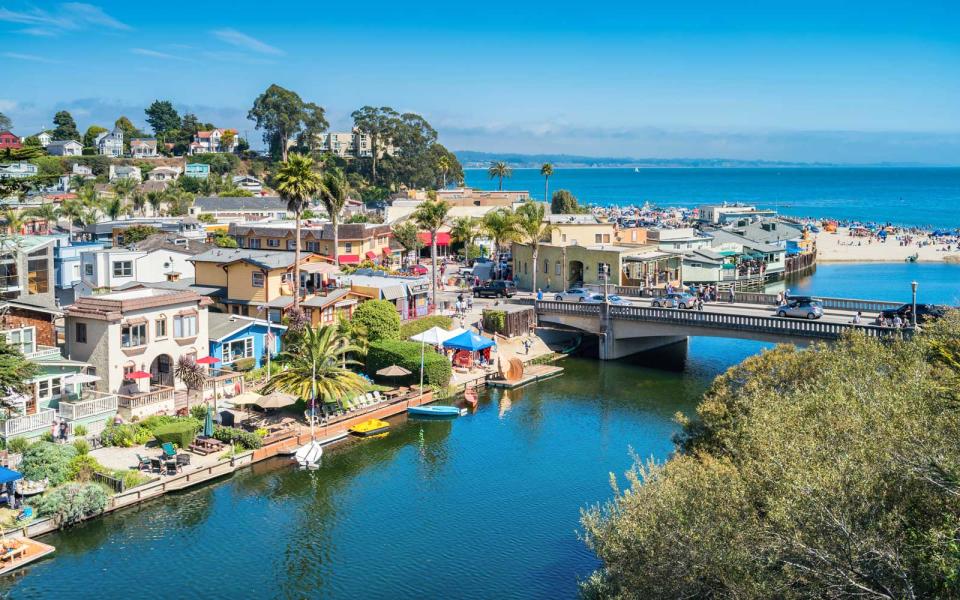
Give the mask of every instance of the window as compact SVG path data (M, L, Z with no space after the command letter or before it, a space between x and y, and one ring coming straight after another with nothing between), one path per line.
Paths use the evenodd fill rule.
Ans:
M602 243L603 241L603 236L600 234L595 234L595 243Z
M295 240L287 240L286 245L287 250L295 250L296 243Z
M245 240L246 238L242 236L237 236L236 239L238 246L238 247L242 248L245 247Z
M21 353L25 354L36 351L35 340L35 327L22 328L10 330L3 332L9 344L16 347Z
M155 325L155 330L156 338L165 338L167 335L167 321L165 317L156 320Z
M345 252L347 253L351 253L352 251L352 242L345 242Z
M312 252L319 252L319 246L318 242L313 241L315 242L307 242L306 247L307 251Z
M112 263L113 276L118 277L132 277L132 261L117 261Z
M84 267L84 275L87 276L93 276L94 269L92 264L85 264Z
M174 337L180 338L187 337L193 337L197 335L197 315L178 315L174 317Z
M264 273L260 272L252 272L252 286L256 288L260 288L264 287L264 282L265 278Z
M543 266L543 270L544 274L549 274L549 261L548 259L544 259Z
M223 345L223 359L225 363L230 363L243 358L250 358L254 356L254 344L252 336L238 340L228 342Z
M33 259L28 260L28 294L41 294L49 292L49 260L45 258Z
M561 272L562 266L560 261L555 262L555 274L556 276L560 276L562 272L562 270Z
M79 322L75 324L75 342L84 344L87 343L87 328L86 323L81 323Z
M146 324L140 323L141 324L121 325L121 346L126 348L143 346L147 344Z
M250 238L248 242L248 248L251 249L260 249L261 247L261 240L258 238Z
M267 240L267 246L270 248L279 248L280 246L280 239L270 238L268 239Z

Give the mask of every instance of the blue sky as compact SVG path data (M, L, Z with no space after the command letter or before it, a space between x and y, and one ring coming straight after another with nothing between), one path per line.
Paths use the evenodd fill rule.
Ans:
M55 3L0 0L0 74L0 111L12 117L18 134L46 128L56 109L70 109L82 126L111 123L121 114L143 124L143 108L156 98L173 100L177 107L220 125L246 130L254 142L260 136L244 118L255 96L274 82L324 106L334 127L347 127L351 110L368 103L421 113L439 129L442 142L452 149L648 157L718 157L803 161L960 163L960 2L889 1L721 2L716 1L531 4L368 2L135 2Z

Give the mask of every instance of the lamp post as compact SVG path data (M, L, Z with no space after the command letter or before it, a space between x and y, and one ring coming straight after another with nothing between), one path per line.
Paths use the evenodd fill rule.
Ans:
M911 322L912 327L916 329L917 323L917 295L918 281L911 281L912 295Z

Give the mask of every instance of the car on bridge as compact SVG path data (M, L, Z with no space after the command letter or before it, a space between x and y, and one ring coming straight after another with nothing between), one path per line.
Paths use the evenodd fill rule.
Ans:
M632 306L636 304L617 295L607 295L607 302L612 305L623 306ZM586 303L604 303L604 298L603 294L593 294L587 299L583 301Z
M923 324L927 322L944 316L951 307L942 305L922 304L918 303L916 306L917 310L917 324ZM875 323L879 324L881 316L888 323L894 319L895 315L899 315L901 319L904 323L913 323L910 315L912 311L912 304L905 304L895 309L882 310Z
M589 290L578 288L572 288L566 291L557 293L554 298L556 301L577 302L587 302L595 294Z
M687 293L676 292L672 292L654 298L651 303L651 307L664 308L691 309L695 308L697 300L695 296Z
M823 306L821 301L816 298L805 296L791 296L788 301L777 309L777 316L794 318L815 319L822 317L823 313Z
M472 290L475 297L498 297L509 298L514 296L517 291L516 285L513 281L507 280L495 280L488 281L479 286L475 286Z

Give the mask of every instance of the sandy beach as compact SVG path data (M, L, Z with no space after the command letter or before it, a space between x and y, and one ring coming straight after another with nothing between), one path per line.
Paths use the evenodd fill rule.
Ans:
M954 262L960 264L960 249L957 242L951 239L949 243L941 243L939 239L922 234L911 234L912 239L909 244L903 245L891 234L885 242L875 238L851 236L849 228L838 228L836 233L821 231L816 236L818 262L904 262L909 256L918 255L918 262Z

